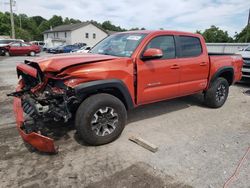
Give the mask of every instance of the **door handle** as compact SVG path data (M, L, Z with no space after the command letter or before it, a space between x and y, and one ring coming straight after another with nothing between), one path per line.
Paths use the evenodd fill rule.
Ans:
M200 66L206 66L208 64L206 62L202 62L201 64L200 62Z
M175 64L170 67L172 69L179 69L181 67L179 65Z

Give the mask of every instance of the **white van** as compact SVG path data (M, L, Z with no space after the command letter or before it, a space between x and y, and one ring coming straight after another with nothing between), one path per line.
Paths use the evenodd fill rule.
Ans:
M0 39L0 47L5 46L13 42L25 42L23 40L19 39Z

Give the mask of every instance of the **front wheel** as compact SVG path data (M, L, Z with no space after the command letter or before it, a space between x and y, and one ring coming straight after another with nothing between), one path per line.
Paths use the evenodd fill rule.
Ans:
M205 97L205 104L210 107L213 108L218 108L222 106L224 106L223 105L227 99L229 91L229 86L228 81L224 78L220 77L211 83L211 85L207 91L206 90Z
M82 103L79 107L76 114L76 120L75 122L77 131L82 140L87 143L91 145L99 145L106 144L113 141L119 137L124 128L126 122L127 114L126 109L123 103L117 98L109 94L100 93L102 94L97 94L89 97L85 100Z

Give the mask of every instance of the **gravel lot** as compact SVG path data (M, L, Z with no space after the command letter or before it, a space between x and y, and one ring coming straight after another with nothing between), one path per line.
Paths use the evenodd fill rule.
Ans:
M230 88L230 95L225 105L219 109L210 109L202 106L202 98L200 94L144 106L129 112L128 123L119 139L110 144L97 147L86 146L75 136L75 132L70 126L61 128L56 142L60 147L59 153L55 155L49 155L28 152L14 127L12 109L12 99L6 97L6 93L13 91L17 80L15 72L15 64L29 57L0 57L0 131L0 187L102 187L106 188L119 187L178 187L220 188L234 172L238 164L250 145L250 97L242 92L250 89L249 84L238 84ZM237 188L250 188L250 153L241 166L237 179L228 187ZM159 147L157 152L153 153L128 140L129 136L139 136Z

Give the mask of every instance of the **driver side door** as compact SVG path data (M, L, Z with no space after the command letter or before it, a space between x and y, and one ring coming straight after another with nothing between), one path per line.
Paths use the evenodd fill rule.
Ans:
M176 56L176 49L175 40L174 36L168 35L164 35L162 36L157 36L151 39L146 46L143 52L147 49L152 48L161 49L163 53L162 57L158 59L144 60L141 58L137 60L137 101L138 105L173 98L179 95L180 66L178 60Z

